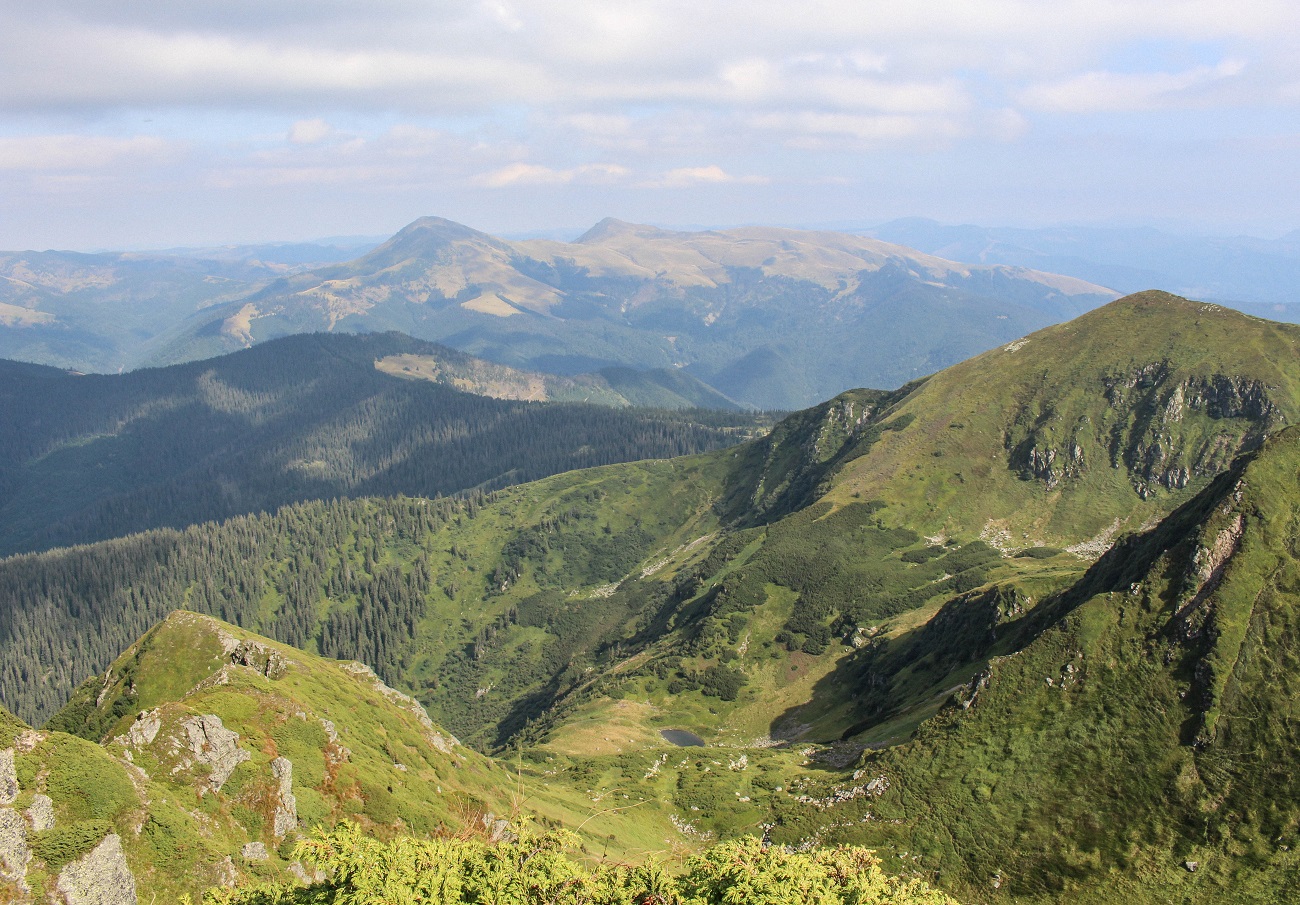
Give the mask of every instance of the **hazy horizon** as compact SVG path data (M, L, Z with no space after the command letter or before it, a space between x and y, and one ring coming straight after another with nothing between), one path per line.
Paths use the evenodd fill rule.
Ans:
M906 216L989 226L1148 226L1200 235L1278 237L1300 228L1300 53L1300 8L1275 0L1245 0L1226 12L1213 0L1042 4L1019 0L853 3L830 0L799 8L772 2L695 5L655 0L622 10L588 0L451 0L261 4L202 0L184 6L56 0L39 6L0 3L0 248L127 249L301 241L324 235L388 235L421 215L442 216L497 235L576 229L608 216L651 224L780 225L878 224Z

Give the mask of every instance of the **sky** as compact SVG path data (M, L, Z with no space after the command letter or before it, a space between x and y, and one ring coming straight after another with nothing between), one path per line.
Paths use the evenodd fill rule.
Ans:
M1154 225L1177 232L1275 237L1300 228L1300 5L1293 0L811 0L799 3L760 0L182 0L0 0L0 248L124 249L390 234L420 215L439 215L497 234L582 230L605 216L668 225L861 226L908 215L987 225Z

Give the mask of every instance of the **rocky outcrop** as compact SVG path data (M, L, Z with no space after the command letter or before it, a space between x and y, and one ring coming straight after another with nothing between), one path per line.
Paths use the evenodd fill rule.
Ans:
M249 753L238 747L239 734L224 727L220 718L215 715L208 714L186 720L180 725L185 733L184 743L193 756L193 762L209 767L208 786L213 792L219 791L238 766L252 757ZM178 772L190 764L182 763L173 772Z
M40 832L54 828L56 823L54 807L52 799L43 794L36 794L32 802L23 814L32 832Z
M424 729L424 737L433 748L444 754L450 754L455 746L461 745L457 738L437 728L421 704L413 698L392 688L379 679L372 669L363 663L354 661L340 664L340 668L354 675L368 680L379 693L396 705L412 714Z
M157 710L149 711L142 711L126 733L113 740L122 743L128 747L139 749L144 747L153 742L161 727L161 718Z
M226 888L232 888L238 883L239 877L239 873L231 857L228 854L223 860L217 863L215 867L216 881L217 885Z
M1050 447L1041 448L1031 440L1015 450L1012 455L1013 464L1018 466L1024 475L1042 481L1048 489L1053 489L1064 479L1078 478L1084 471L1086 467L1084 451L1079 441L1075 439L1067 443L1061 451Z
M278 783L278 800L273 820L273 834L277 840L283 839L288 833L297 829L298 821L295 796L292 791L292 762L281 755L271 762L271 770Z
M15 765L15 748L7 748L0 751L0 806L13 804L17 799L19 791Z
M295 861L289 864L287 870L304 885L309 885L321 882L328 878L328 874L313 866L310 870L300 862Z
M1179 376L1167 362L1158 362L1101 377L1103 395L1109 407L1106 411L1057 409L1055 400L1035 398L1024 402L1004 437L1009 466L1027 480L1038 480L1051 490L1104 463L1126 470L1134 490L1143 500L1162 490L1181 490L1195 480L1219 473L1241 452L1255 448L1285 420L1262 381L1222 374Z
M269 853L264 843L260 842L250 842L243 845L241 849L241 858L245 861L263 861L269 859Z
M1171 490L1185 488L1193 479L1219 473L1240 452L1257 447L1267 435L1285 420L1262 382L1224 374L1195 376L1173 383L1167 366L1161 366L1149 374L1152 383L1124 381L1107 385L1107 398L1130 423L1127 430L1114 432L1111 441L1112 465L1128 468L1135 490L1145 499L1159 488ZM1208 440L1198 436L1199 432L1186 430L1182 425L1193 413L1224 422Z
M137 905L135 881L126 861L119 836L111 833L94 849L78 860L64 867L58 876L57 888L68 905Z
M1207 630L1212 620L1209 602L1222 580L1226 565L1239 548L1245 531L1245 518L1241 512L1236 512L1226 524L1216 532L1213 541L1198 547L1192 557L1190 574L1186 578L1187 586L1182 593L1183 601L1178 610L1175 623L1184 641L1192 641L1202 636Z
M16 810L0 807L0 879L11 881L25 892L27 888L25 882L27 865L32 857L26 839L26 827L23 819Z
M249 640L240 641L230 655L230 661L232 665L248 667L273 680L280 679L287 673L290 661L277 651L264 644Z

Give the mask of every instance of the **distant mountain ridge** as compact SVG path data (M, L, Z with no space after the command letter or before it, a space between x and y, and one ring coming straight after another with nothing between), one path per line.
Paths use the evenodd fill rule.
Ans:
M139 366L158 344L166 344L169 331L205 306L244 295L286 273L351 257L370 244L345 243L343 247L306 243L147 252L80 253L57 251L0 252L0 357L33 361L85 371L114 372Z
M568 378L520 372L396 333L292 336L220 358L118 375L74 375L52 368L0 360L0 416L8 427L0 438L0 554L96 540L153 527L178 527L304 500L368 494L440 495L494 488L577 467L695 452L737 442L766 419L737 412L735 404L680 372L650 373L622 371ZM732 409L731 413L693 411L698 406ZM631 410L630 403L657 408Z
M1108 289L1081 281L1018 268L965 266L858 236L767 228L680 233L606 219L572 243L538 240L508 242L444 219L427 217L410 224L389 241L354 261L285 277L245 298L204 312L177 335L164 355L173 360L234 348L277 335L312 330L399 330L514 366L561 373L595 370L613 364L646 368L680 367L738 401L765 408L799 407L852 386L893 386L1040 326L1076 315L1115 296Z
M383 243L291 243L138 253L0 252L0 356L103 373L210 357L277 336L312 331L384 332L392 329L524 369L571 375L610 367L681 368L742 403L764 408L796 409L853 386L896 386L1039 327L1071 317L1116 296L1103 286L1014 266L970 266L853 234L759 227L686 233L606 219L572 242L539 239L507 241L440 218L426 216Z
M974 264L998 264L1032 267L1104 284L1123 293L1158 289L1201 300L1227 303L1253 315L1294 322L1300 319L1300 230L1274 240L1245 237L1204 237L1175 235L1151 228L1052 227L1036 229L943 224L923 218L905 218L859 231L863 234L913 247L938 256Z
M0 560L0 668L5 701L29 720L55 711L83 675L97 671L180 602L307 650L365 661L391 685L405 689L465 745L517 758L520 772L619 814L611 846L635 837L644 851L752 833L779 848L870 842L892 870L925 877L972 902L1224 905L1282 901L1300 873L1300 792L1287 755L1297 747L1298 631L1295 537L1300 518L1300 328L1156 292L1136 294L893 391L852 390L786 418L761 439L705 455L572 471L484 496L429 501L404 497L305 503L265 515ZM131 719L130 678L123 663L80 689L57 725ZM692 732L707 748L668 748L668 729ZM188 662L170 662L158 674L187 676Z

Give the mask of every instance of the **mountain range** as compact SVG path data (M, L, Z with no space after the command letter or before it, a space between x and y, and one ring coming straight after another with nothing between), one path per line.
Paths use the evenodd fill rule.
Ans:
M1014 268L958 265L896 246L841 234L758 228L683 234L606 219L572 243L537 240L511 243L435 217L415 221L381 246L354 261L287 277L250 296L206 311L172 347L181 355L205 354L292 331L395 329L511 365L566 374L619 364L643 368L680 367L732 398L764 409L802 406L854 385L893 386L1046 323L1064 319L1114 297L1108 290L1082 281Z
M269 260L207 253L209 257L12 253L0 259L8 295L0 298L0 355L80 370L113 370L206 358L287 334L322 331L377 332L396 330L513 367L569 375L612 367L683 370L740 403L767 409L800 408L855 386L892 387L1115 298L1114 291L1077 279L1014 267L959 264L885 242L843 234L758 227L682 233L605 219L572 243L546 240L508 241L432 216L414 222L381 245L353 260L312 267Z
M685 457L572 471L481 495L438 500L401 497L306 501L266 514L0 559L0 700L24 719L86 741L86 771L125 770L122 736L157 718L185 750L176 726L217 715L247 756L241 782L176 816L171 836L188 841L198 813L218 822L174 861L151 854L156 889L181 890L184 872L231 857L235 874L287 880L294 853L271 853L286 792L274 758L294 740L292 793L335 820L353 813L374 834L474 824L505 789L542 817L580 828L589 851L623 856L751 834L790 848L868 843L891 872L931 882L966 902L1282 902L1300 879L1300 796L1288 754L1300 750L1295 525L1300 513L1300 329L1154 291L1127 297L893 390L852 390L790 416L747 444ZM460 787L478 810L423 817L410 783L448 771L420 742L371 725L349 687L317 664L316 655L365 662L382 681L422 703L435 730L475 764ZM371 780L334 808L320 717L384 742ZM131 860L132 807L122 804L62 851L82 858L116 833ZM185 774L149 745L141 746L146 781ZM24 750L15 783L30 796L40 763ZM200 626L209 640L149 641L179 626ZM276 684L314 704L261 704ZM387 762L409 766L418 750L427 765L389 780ZM245 843L267 847L266 868L241 856ZM58 875L47 859L31 873L37 883ZM274 677L270 652L297 665Z
M92 254L55 251L0 252L0 356L84 371L115 372L145 363L154 347L167 344L167 332L205 306L246 295L270 280L298 270L344 260L368 248L371 244L345 240L335 244L281 244L204 249L179 249L163 252L104 252Z
M1184 296L1227 304L1254 315L1292 322L1300 320L1300 303L1295 288L1300 278L1300 230L1270 241L1251 237L1208 237L1175 234L1151 228L1056 227L1035 229L942 224L921 218L895 220L861 231L865 235L915 248L944 258L974 264L1030 267L1100 283L1126 294L1155 287Z
M0 419L8 427L0 438L0 554L103 539L149 528L181 527L306 500L348 496L410 494L429 497L496 488L579 467L697 452L741 441L771 422L764 416L738 412L736 404L680 371L638 372L626 368L570 377L524 372L472 358L450 349L391 333L294 335L215 359L113 375L79 375L36 365L0 361Z

